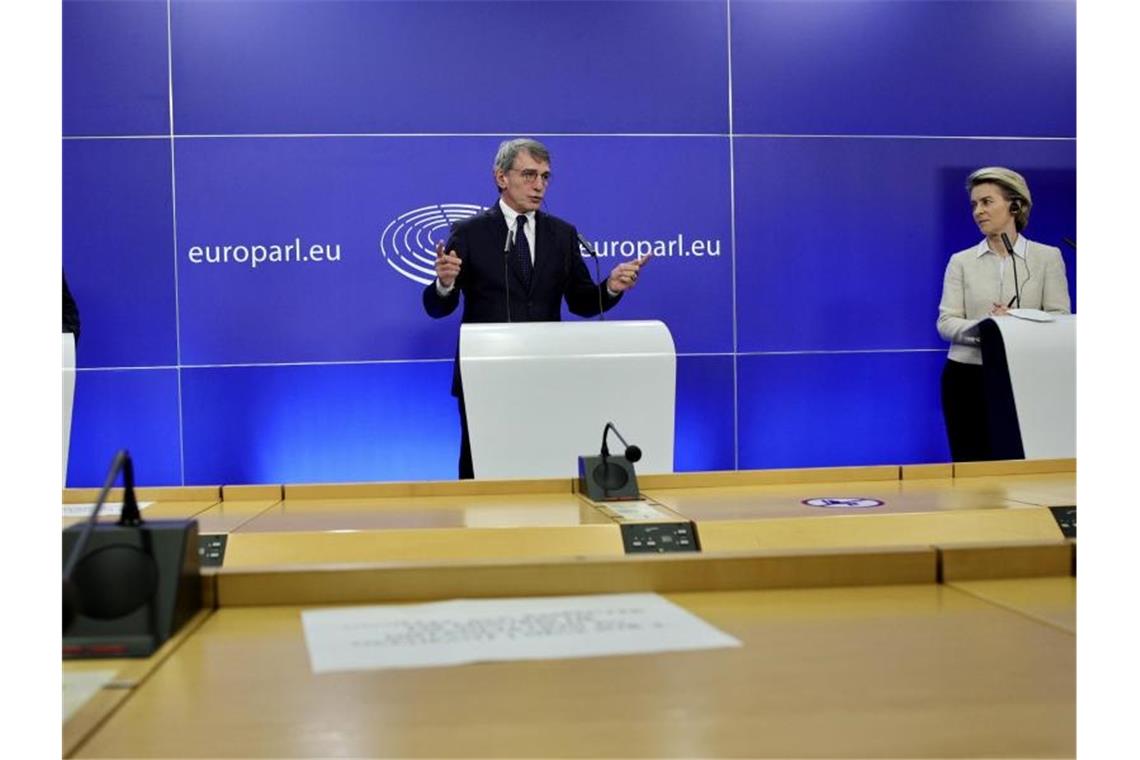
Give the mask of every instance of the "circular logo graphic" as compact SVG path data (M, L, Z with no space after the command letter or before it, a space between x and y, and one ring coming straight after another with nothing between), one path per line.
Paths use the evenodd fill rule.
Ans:
M382 258L401 275L423 286L435 281L435 247L438 242L446 242L448 231L454 223L475 215L484 210L483 206L472 204L448 203L421 207L402 214L388 224L381 233L379 246Z
M881 506L885 503L880 500L871 498L851 497L818 497L804 500L801 503L808 506L827 508L869 508Z

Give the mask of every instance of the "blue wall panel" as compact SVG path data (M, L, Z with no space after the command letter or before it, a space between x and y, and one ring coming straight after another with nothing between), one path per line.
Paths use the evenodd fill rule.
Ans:
M67 135L119 135L170 134L167 40L167 3L163 0L64 0L62 8L62 59L63 133Z
M831 134L1076 136L1076 3L1035 0L1008 2L860 0L778 1L736 0L731 4L734 128L736 133L789 134Z
M175 294L169 140L93 140L65 141L63 147L63 267L80 310L82 335L76 352L79 367L100 367L172 365L176 360Z
M70 486L102 486L115 453L124 447L132 454L137 485L181 485L177 370L162 370L138 370L78 371L76 381L67 481Z
M676 471L699 471L732 470L735 464L733 389L733 356L680 356L677 363L677 403L675 409L674 467Z
M174 60L175 124L181 134L337 133L578 132L726 132L728 115L726 5L722 2L663 0L659 2L386 2L295 0L287 2L174 2L172 27Z
M192 369L183 371L183 398L186 408L196 410L185 421L186 482L192 484L215 483L349 482L358 481L448 479L456 476L459 442L457 407L449 393L453 363L446 361L394 364L323 365Z
M829 350L941 347L935 326L944 270L950 255L983 239L971 218L965 179L974 168L999 163L1016 167L1027 176L1035 204L1026 236L1062 248L1061 236L1073 237L1076 224L1076 147L1072 141L739 138L736 144L737 261L739 347L740 351ZM1075 277L1070 259L1070 285L1075 296Z
M749 355L739 357L740 469L917 463L950 461L940 409L939 376L945 357L941 352Z

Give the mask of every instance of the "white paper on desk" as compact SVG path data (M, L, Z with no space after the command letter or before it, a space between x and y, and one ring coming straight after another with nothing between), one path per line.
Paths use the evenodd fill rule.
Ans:
M447 666L474 662L572 658L679 651L742 646L739 641L658 595L649 593L577 596L447 601L413 605L374 606L302 611L302 621L312 669L316 673L374 669Z
M80 517L89 517L94 508L95 503L75 503L71 504L63 504L63 518ZM122 502L105 502L99 514L101 519L105 516L117 516L121 514L122 508ZM138 502L138 506L141 512L150 506L155 502L151 501Z
M71 672L63 671L63 718L65 722L84 704L115 678L117 671L113 669Z

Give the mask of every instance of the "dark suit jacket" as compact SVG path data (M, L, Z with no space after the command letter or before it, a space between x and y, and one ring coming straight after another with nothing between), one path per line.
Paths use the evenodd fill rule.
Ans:
M73 333L76 344L78 343L80 331L80 321L79 312L75 301L70 291L64 273L62 287L62 332L67 333Z
M577 232L573 226L558 218L538 211L535 216L535 260L531 287L527 291L513 256L509 257L509 265L504 279L504 249L509 229L497 200L491 208L454 226L446 246L447 251L455 251L463 262L455 287L447 297L439 296L434 280L422 291L425 311L434 318L448 317L458 307L461 295L463 302L462 323L507 322L507 290L510 297L510 322L560 321L563 298L572 313L586 318L599 314L599 292L603 309L608 310L620 300L620 296L610 297L604 283L594 283L581 257ZM453 377L452 394L461 395L458 356Z

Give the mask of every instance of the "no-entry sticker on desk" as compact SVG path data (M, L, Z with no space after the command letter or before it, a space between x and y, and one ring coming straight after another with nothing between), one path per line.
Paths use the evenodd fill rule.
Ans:
M804 499L801 503L807 506L823 508L872 508L882 506L886 503L878 499L862 497L814 497L816 498Z

